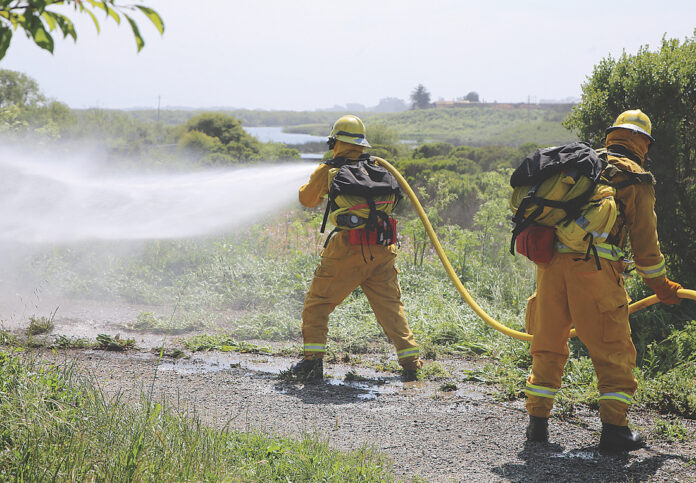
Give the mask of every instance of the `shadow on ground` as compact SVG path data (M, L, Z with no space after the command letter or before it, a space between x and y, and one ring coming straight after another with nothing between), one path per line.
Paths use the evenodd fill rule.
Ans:
M520 459L524 460L524 464L507 463L491 469L492 472L511 481L575 481L579 482L592 481L611 481L624 480L637 482L653 480L660 468L669 460L679 460L688 464L688 459L683 456L656 452L648 448L644 450L654 454L646 458L638 458L628 453L610 454L600 453L596 446L585 447L566 452L563 446L553 443L534 443L526 442L524 448L518 455Z

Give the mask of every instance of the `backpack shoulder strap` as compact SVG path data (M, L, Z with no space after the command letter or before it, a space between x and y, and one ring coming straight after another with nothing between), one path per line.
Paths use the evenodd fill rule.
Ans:
M341 167L346 164L347 164L352 161L343 156L340 156L324 161L324 164L326 164L332 167L340 168Z
M625 147L621 145L609 145L605 150L608 155L627 158L641 165L643 164L643 160L641 159L635 154Z
M608 184L617 189L620 189L634 184L647 183L655 185L656 181L653 174L647 171L642 173L623 170L610 163L605 169L603 175L609 182ZM618 175L623 175L626 179L619 182L615 182L611 181Z

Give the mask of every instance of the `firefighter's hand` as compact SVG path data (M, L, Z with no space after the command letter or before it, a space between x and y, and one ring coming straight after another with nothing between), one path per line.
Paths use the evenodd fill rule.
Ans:
M681 301L677 294L677 291L684 288L678 283L665 278L664 283L656 287L652 287L655 293L661 302L670 305L675 304L679 304Z

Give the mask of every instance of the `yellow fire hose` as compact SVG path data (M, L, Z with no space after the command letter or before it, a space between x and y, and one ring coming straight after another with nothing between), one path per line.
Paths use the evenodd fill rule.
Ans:
M458 277L447 257L421 204L412 189L400 173L387 161L379 159L378 163L388 170L397 180L409 198L425 228L429 238L439 257L448 276L462 297L480 318L490 326L504 334L519 340L532 341L533 335L512 329L495 320L482 309L471 296ZM629 313L633 313L659 302L656 294L629 305ZM681 298L696 300L696 290L681 289L676 294ZM575 328L570 332L570 337L575 337Z

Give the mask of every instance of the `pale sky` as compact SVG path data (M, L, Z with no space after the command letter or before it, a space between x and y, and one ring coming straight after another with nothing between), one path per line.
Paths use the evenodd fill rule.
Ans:
M104 21L100 36L87 16L78 21L78 43L57 38L54 56L34 46L17 31L7 56L0 63L0 68L22 71L36 79L46 94L75 108L94 107L111 108L156 107L160 95L162 106L214 107L309 110L356 102L372 107L384 96L407 99L416 84L423 83L435 99L461 97L473 90L485 101L512 102L579 97L583 81L602 58L635 52L644 44L656 50L663 36L681 39L693 35L696 24L695 0L633 1L492 0L484 1L446 0L350 0L346 2L323 0L128 0L158 9L167 27L162 38L142 16L136 14L148 45L138 54L128 25Z

